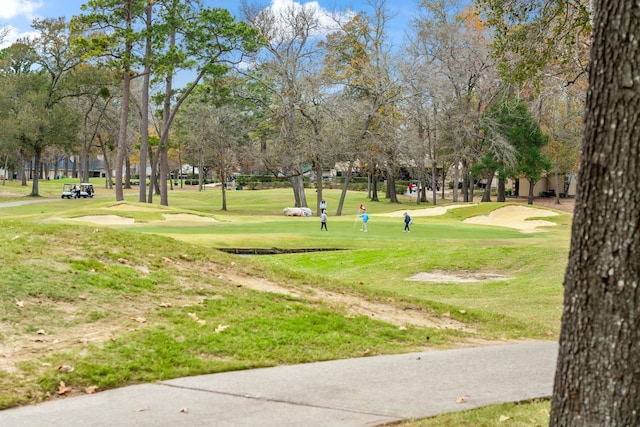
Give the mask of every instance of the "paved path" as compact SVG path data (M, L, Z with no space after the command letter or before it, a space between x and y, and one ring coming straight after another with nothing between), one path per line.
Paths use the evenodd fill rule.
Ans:
M91 395L57 399L38 405L0 411L0 427L99 426L120 427L237 426L309 426L374 426L403 419L429 417L440 413L465 410L494 403L520 401L551 396L558 343L550 342L524 343L372 357L240 371L185 378L106 391Z

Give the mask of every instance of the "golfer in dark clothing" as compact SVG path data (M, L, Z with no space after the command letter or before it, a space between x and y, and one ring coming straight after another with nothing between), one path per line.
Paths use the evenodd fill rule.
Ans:
M411 222L411 218L407 212L405 212L404 215L404 220L405 226L403 232L410 232L410 230L409 226Z

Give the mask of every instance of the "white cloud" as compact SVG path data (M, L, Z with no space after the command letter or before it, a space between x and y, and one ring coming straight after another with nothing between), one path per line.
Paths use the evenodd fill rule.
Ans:
M1 29L0 30L0 49L5 48L11 45L19 39L23 39L27 37L33 39L38 37L40 33L33 31L25 32L21 32L16 28L10 25L8 25Z
M43 6L41 1L23 0L2 0L2 7L0 7L0 19L6 20L14 18L18 16L23 16L30 20L34 15L36 10Z

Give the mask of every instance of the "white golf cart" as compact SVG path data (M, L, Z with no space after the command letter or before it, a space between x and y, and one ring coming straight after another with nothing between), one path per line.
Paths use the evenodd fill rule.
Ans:
M61 198L89 198L93 198L94 192L94 188L92 184L88 183L72 184L68 183L64 184L62 193Z
M81 183L78 188L77 193L76 193L78 198L82 197L83 198L93 198L94 192L94 188L92 184L88 183Z
M75 185L74 184L66 183L68 184L64 184L62 193L61 197L62 199L69 198L67 199L75 198L76 194L74 190Z

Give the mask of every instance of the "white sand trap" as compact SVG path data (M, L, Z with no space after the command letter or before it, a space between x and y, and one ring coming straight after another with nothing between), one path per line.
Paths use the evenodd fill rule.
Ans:
M163 214L164 220L163 222L188 223L202 223L206 224L219 222L213 218L190 214Z
M535 217L546 217L560 215L557 213L549 210L525 207L523 206L506 206L493 211L489 215L472 217L462 221L465 223L506 227L520 230L521 232L530 233L539 232L538 227L553 226L558 225L552 222L541 220L528 220L528 218Z
M439 283L469 283L486 281L505 280L511 279L510 277L500 274L479 272L457 271L450 272L448 271L434 271L430 272L422 272L404 280Z
M69 218L69 220L83 222L87 222L95 224L104 225L129 225L134 224L135 220L132 218L124 217L116 215L94 215L92 216L86 216L74 218Z
M405 210L395 211L390 213L380 214L376 214L372 216L391 217L403 217L404 212L408 212L410 216L414 217L431 216L437 216L445 214L449 209L453 209L466 207L475 206L475 204L466 204L462 205L457 205L439 206L430 208L426 208L417 210Z
M104 209L119 211L128 211L149 212L157 212L162 210L160 209L149 207L136 205L125 203L121 203L105 208Z

